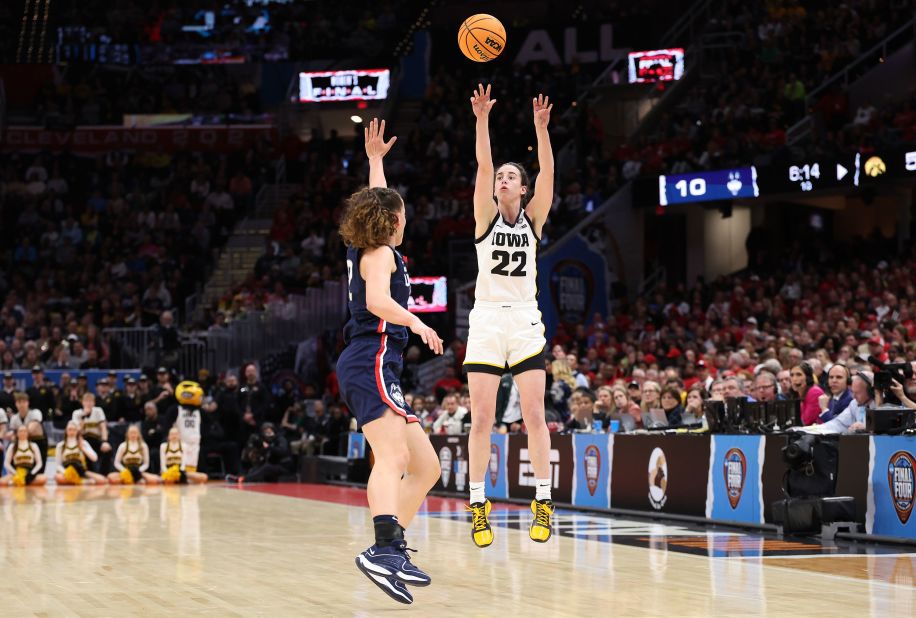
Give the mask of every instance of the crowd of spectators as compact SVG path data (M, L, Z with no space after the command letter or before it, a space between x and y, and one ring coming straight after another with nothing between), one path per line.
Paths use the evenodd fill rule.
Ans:
M266 61L309 60L336 57L370 58L392 53L396 43L420 14L421 2L371 2L361 0L344 3L312 2L252 2L245 0L232 0L215 4L206 0L173 1L148 3L131 0L114 4L100 0L82 2L68 1L56 2L48 14L48 44L65 43L129 45L139 47L140 59L148 63L168 63L174 60L172 51L206 47L241 54L250 62ZM8 63L15 58L17 37L13 31L0 48ZM19 15L13 5L6 11L9 18L4 23L19 25Z
M184 302L206 279L215 249L223 244L237 219L247 211L269 163L270 149L262 143L232 156L179 153L175 155L111 153L90 159L65 155L4 155L2 165L4 172L0 192L0 369L42 367L80 369L120 366L100 331L108 327L156 327L161 330L174 329L185 310Z
M913 278L916 255L890 257L880 241L842 249L863 257L829 264L806 262L795 254L774 268L724 277L709 284L699 281L693 289L661 287L653 294L621 306L608 316L594 315L590 323L560 327L552 339L546 363L548 389L544 396L547 419L553 431L590 430L598 419L606 432L612 419L618 421L620 431L643 429L651 410L664 410L668 426L703 426L702 404L704 400L746 396L752 400L798 399L804 425L820 424L840 414L855 396L856 374L872 380L869 355L883 362L902 363L916 361L916 282ZM402 380L406 397L429 432L463 433L473 414L466 384L460 377L465 343L455 339L445 352L447 371L433 386L418 381L419 348L408 348ZM508 373L500 386L496 431L524 431L517 392ZM902 401L916 400L916 380L894 386L894 392Z
M494 97L499 100L490 123L494 159L520 161L534 178L537 173L530 100L539 93L547 93L562 111L576 104L577 98L605 67L603 63L581 63L575 57L570 64L553 66L545 62L532 62L523 66L501 61L484 65L467 62L456 63L451 49L446 53L437 47L431 62L428 84L417 118L387 117L389 134L397 126L410 126L386 161L387 180L406 200L408 224L403 253L412 258L411 271L417 274L440 274L448 272L449 252L441 250L445 241L473 237L472 185L476 169L473 119L467 98L479 82L494 83ZM344 199L366 180L369 168L362 149L362 125L355 125L355 140L332 131L326 136L314 130L306 142L291 136L283 145L289 178L303 186L277 214L264 263L286 263L286 272L258 285L258 289L272 289L279 280L285 287L303 287L318 280L328 266L333 277L341 271L341 261L321 262L320 250L327 253L340 248L334 225ZM643 5L585 2L575 9L549 4L537 19L521 12L505 25L520 31L562 23L591 25L613 22L615 46L638 45L665 29L664 20L650 20L651 9ZM580 168L557 183L555 210L542 235L544 244L554 241L618 188L617 169L608 168L606 154L588 158ZM562 115L559 110L550 121L552 145L556 153L570 140L581 138L600 143L603 136L593 131L597 117L591 113ZM307 261L312 263L307 272L291 273Z
M797 97L854 58L856 49L864 49L887 32L878 16L899 11L885 2L848 4L833 12L824 3L795 1L750 7L727 1L709 23L710 32L736 33L743 42L727 49L714 65L716 80L691 86L686 100L676 111L660 119L658 132L633 143L606 144L599 115L585 103L574 114L554 114L550 127L554 151L559 153L569 141L576 141L577 165L558 177L551 216L542 235L547 246L600 205L626 181L638 175L750 163L757 155L785 146L785 128L808 112ZM561 108L568 107L595 77L592 65L574 63L570 66L534 62L523 67L506 63L487 65L435 63L419 113L386 162L388 182L406 198L408 224L403 253L414 259L410 269L418 275L449 272L449 253L453 240L472 237L473 221L471 202L475 169L473 117L466 111L468 94L479 81L494 83L494 97L498 99L490 125L495 160L519 160L534 178L537 172L528 101L539 92L549 93ZM366 166L357 125L355 141L332 135L324 140L316 131L306 144L290 139L284 150L292 176L303 181L302 188L276 216L270 244L257 275L225 299L227 304L240 293L278 293L319 284L326 274L336 278L342 271L342 261L318 255L323 248L330 257L340 244L333 227L344 197L366 179ZM913 100L894 106L834 111L827 125L833 131L815 147L839 150L914 139ZM808 42L830 52L804 55ZM644 14L633 8L631 16L636 23ZM389 117L389 130L399 122ZM287 221L296 222L290 234Z
M302 454L341 455L346 448L345 437L350 428L350 420L345 410L335 403L327 405L310 390L299 392L291 380L285 382L276 394L262 381L255 364L247 364L239 372L228 371L223 376L212 376L204 371L198 378L205 393L201 407L201 445L197 469L214 477L243 476L251 481L272 480L296 474L295 456ZM31 439L40 445L44 460L48 446L62 436L68 421L81 419L84 408L99 408L89 440L100 458L91 465L96 473L105 474L111 471L111 456L123 440L128 426L139 426L144 442L150 447L150 473L159 473L159 446L167 437L178 416L175 394L179 376L165 367L160 367L151 375L144 373L138 378L123 376L123 389L117 386L119 372L111 371L91 388L85 372L63 372L52 379L37 365L32 371L32 386L23 391L17 390L16 375L4 371L0 388L0 453L22 423L28 426Z
M19 118L31 118L30 123L53 127L81 125L123 125L128 115L158 114L163 115L189 114L186 124L254 124L270 122L262 113L261 99L258 92L257 73L252 68L235 69L225 66L161 66L152 71L143 66L127 70L106 65L72 64L58 67L47 73L34 100L22 105L11 105L9 113Z
M164 341L174 330L176 300L187 297L206 276L207 264L265 177L270 148L262 143L238 157L110 154L95 158L7 155L3 160L0 291L0 369L40 366L78 370L117 364L99 330L114 326L156 325ZM851 361L859 347L879 346L891 358L909 358L913 327L908 299L913 297L907 261L873 261L823 272L785 268L684 288L659 290L585 326L557 332L549 370L548 413L557 427L584 428L580 413L587 409L627 410L638 427L646 406L671 407L675 419L698 418L690 387L699 373L706 389L697 396L716 396L714 378L736 377L730 391L751 394L762 366L770 362L781 396L797 391L778 377L805 359L821 382L832 364ZM804 95L887 32L887 16L900 12L893 2L852 2L834 10L826 3L790 0L753 7L729 1L709 24L710 33L737 33L740 43L712 58L716 88L695 83L681 107L661 121L659 131L641 143L610 148L596 113L583 104L576 114L555 114L550 127L555 152L574 139L579 159L573 175L559 175L550 219L542 236L549 245L637 173L716 166L784 146L786 126L805 115ZM537 175L528 100L542 92L571 107L597 69L574 61L571 65L435 64L419 112L385 164L389 183L405 197L409 224L403 249L414 275L447 273L449 268L448 240L473 236L474 130L466 99L478 81L493 82L497 102L490 127L495 160L517 160ZM299 188L276 209L265 252L249 277L212 307L206 323L222 324L234 314L345 275L344 252L335 226L346 197L366 181L368 167L357 125L356 140L314 131L307 142L292 137L279 147ZM259 111L254 87L216 68L162 73L92 69L62 73L35 105L44 116L83 122L111 121L123 113L201 111L223 114ZM831 144L861 143L864 133L885 140L913 138L913 101L900 107L849 111L835 105L825 123ZM428 394L411 384L411 399L429 431L456 431L473 412L459 379L462 343L454 342L449 351L455 374ZM100 18L101 32L116 22L143 39L179 43L201 35L174 28L195 3L148 12L130 4ZM304 428L303 419L347 419L332 386L314 386L316 394L271 419L284 433ZM331 36L344 17L343 8L330 6L303 19L276 20L284 25L260 36L287 36L289 29L318 29ZM358 33L391 32L398 9L391 3L357 23L354 47L366 51ZM510 379L502 388L507 431L521 428ZM297 32L288 45L322 46L323 38ZM626 15L638 23L648 9L633 6ZM408 352L408 370L420 360Z
M788 155L787 130L811 111L815 120L812 139L796 146L806 152L839 154L888 143L913 140L912 99L901 104L876 95L856 109L850 109L847 96L840 84L821 93L810 109L805 97L912 16L906 2L860 0L838 4L816 0L786 0L769 3L746 3L730 0L721 3L719 12L710 19L705 34L714 42L704 50L700 66L693 69L703 75L692 84L676 108L659 116L653 130L615 148L613 155L622 177L629 180L640 174L674 173L752 164L761 154Z

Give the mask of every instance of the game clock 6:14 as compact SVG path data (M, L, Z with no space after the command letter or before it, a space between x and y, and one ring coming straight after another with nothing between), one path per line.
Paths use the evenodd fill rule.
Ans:
M795 165L790 166L788 172L790 181L798 183L802 191L811 191L813 187L812 179L820 179L820 167L818 163L813 164Z

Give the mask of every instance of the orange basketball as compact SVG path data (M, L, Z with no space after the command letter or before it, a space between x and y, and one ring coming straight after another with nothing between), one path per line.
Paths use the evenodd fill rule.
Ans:
M461 24L458 34L458 46L466 57L476 62L485 62L495 59L502 53L506 43L506 33L503 24L496 18L487 14L477 14L468 18Z

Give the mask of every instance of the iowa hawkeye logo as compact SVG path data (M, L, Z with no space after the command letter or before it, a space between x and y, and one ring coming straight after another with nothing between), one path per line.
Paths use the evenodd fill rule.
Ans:
M910 453L905 451L899 451L891 455L888 465L888 484L891 496L898 518L903 525L907 523L913 510L914 500L914 468L916 468L916 461Z
M724 474L728 500L732 509L736 509L742 495L744 489L747 469L747 461L743 452L737 448L733 448L726 452L724 460Z

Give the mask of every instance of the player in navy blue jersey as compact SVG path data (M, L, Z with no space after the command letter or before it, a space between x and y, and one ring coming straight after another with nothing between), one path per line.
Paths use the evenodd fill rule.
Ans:
M438 355L443 351L442 341L435 332L407 309L410 285L404 261L395 248L402 242L406 223L404 203L400 195L387 187L382 160L397 139L384 140L384 123L373 119L365 132L365 145L370 167L369 186L351 195L340 225L340 233L347 246L348 285L350 318L344 330L346 346L337 363L337 374L343 399L356 418L374 453L375 461L367 486L368 500L375 527L375 544L357 556L356 564L365 575L395 600L409 605L414 599L405 584L426 586L431 578L409 561L404 532L429 491L439 478L440 468L438 458L418 419L404 399L399 380L402 369L402 354L408 338L408 328Z

